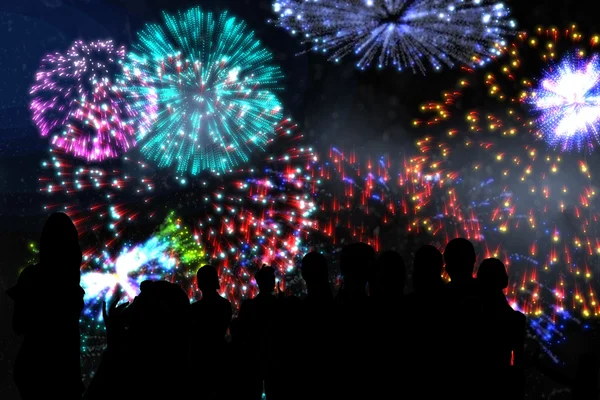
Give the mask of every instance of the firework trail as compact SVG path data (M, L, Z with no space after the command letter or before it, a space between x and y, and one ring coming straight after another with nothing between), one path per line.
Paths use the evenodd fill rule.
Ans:
M138 130L148 128L151 121L150 115L155 113L156 101L149 92L139 97L140 93L130 94L126 86L117 85L118 77L122 72L122 63L125 58L125 47L116 48L111 40L90 42L76 41L67 52L50 54L43 58L41 66L35 76L35 82L30 90L32 118L42 137L51 136L52 145L78 157L88 160L98 161L119 156L135 145L135 135ZM134 98L145 106L134 109L124 98Z
M494 44L504 44L504 36L511 34L515 24L508 19L509 11L503 3L485 0L327 0L316 1L296 0L276 0L273 4L273 9L277 16L276 24L294 35L300 35L315 51L327 54L330 60L337 62L352 53L360 57L356 66L362 69L375 65L380 68L391 67L401 70L407 68L425 73L428 63L436 70L458 64L483 65L498 53Z
M509 270L511 281L507 293L513 306L535 318L532 326L547 343L561 340L560 327L565 321L581 322L585 318L596 316L600 313L593 276L599 273L600 238L597 230L598 219L593 161L585 154L563 153L564 146L548 146L546 139L552 140L558 133L546 133L561 126L560 118L570 118L569 107L588 107L584 105L558 105L564 111L538 111L549 94L542 92L553 86L547 83L550 75L558 82L567 65L580 65L589 71L593 71L593 63L576 64L573 60L594 60L594 48L599 39L595 36L586 39L574 26L563 31L538 29L534 34L521 33L513 43L499 49L503 56L486 71L476 71L466 68L456 88L444 93L442 102L428 103L422 107L426 117L414 123L434 132L417 143L421 154L412 161L426 174L440 174L442 186L455 192L463 213L469 221L473 239L478 241L481 258L492 256L502 259ZM445 127L447 135L439 134ZM572 140L561 138L563 144ZM577 135L587 135L579 130Z
M282 106L276 95L282 75L280 69L272 64L272 54L264 48L244 23L225 13L216 15L193 8L175 15L163 14L163 24L147 24L138 34L138 39L126 59L124 78L119 84L141 99L149 98L158 102L158 111L153 117L154 124L150 130L140 130L138 136L142 154L150 161L161 167L174 167L178 174L196 175L206 170L222 173L227 172L248 161L252 152L265 150L267 144L275 135L275 128L282 119ZM146 101L136 101L132 107L140 118L145 118Z

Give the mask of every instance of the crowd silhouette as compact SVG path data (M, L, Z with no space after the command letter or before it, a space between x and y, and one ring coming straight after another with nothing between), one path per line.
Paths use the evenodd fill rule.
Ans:
M244 301L235 319L230 302L219 295L219 279L216 267L207 264L198 269L197 286L203 297L192 304L181 287L165 281L144 281L133 303L119 304L118 296L105 305L103 313L108 345L91 383L85 388L81 380L79 323L84 293L79 283L79 269L82 259L76 228L66 214L52 214L42 230L39 264L27 267L20 275L17 285L7 292L14 302L13 330L25 337L14 367L14 379L23 399L92 399L123 398L240 400L319 399L385 399L390 397L412 399L524 399L526 383L523 370L532 366L545 370L535 356L528 362L525 356L526 317L511 308L504 294L509 279L503 262L492 258L482 261L475 277L476 251L471 242L462 238L452 239L441 253L435 246L423 245L414 255L411 294L403 293L407 274L403 257L395 251L377 252L364 242L345 245L340 254L342 283L336 293L329 280L328 261L317 251L305 255L299 267L308 292L303 299L282 293L273 268L265 265L254 274L260 292L253 298ZM596 352L582 355L576 379L553 377L571 388L575 399L597 399L597 376L600 366ZM451 282L442 280L444 265Z

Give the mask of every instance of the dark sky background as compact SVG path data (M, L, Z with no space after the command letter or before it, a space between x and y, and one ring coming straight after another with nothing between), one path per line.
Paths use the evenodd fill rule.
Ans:
M112 39L118 44L130 45L137 31L146 23L160 21L162 11L174 11L200 5L206 10L219 11L228 10L232 14L244 19L257 36L273 53L286 74L285 91L282 95L287 110L318 149L326 149L332 144L349 148L362 148L374 154L411 145L416 134L410 131L410 121L418 114L418 106L425 100L438 98L441 91L455 83L457 70L447 70L422 76L408 71L401 73L391 70L358 71L355 67L351 56L340 65L331 64L319 54L301 54L303 46L286 32L267 23L273 16L270 2L261 0L214 0L194 1L172 0L0 0L0 232L36 231L41 225L43 195L37 192L40 160L47 152L47 139L41 138L31 122L28 107L28 91L41 58L48 52L63 51L76 39ZM593 29L594 14L590 1L565 2L559 1L522 0L507 2L520 29L532 28L540 24L553 24L560 27L575 21L584 31Z
M15 282L18 268L27 260L27 241L36 240L46 215L42 209L45 196L38 192L39 161L47 154L48 140L41 138L30 120L28 92L40 60L46 53L66 50L75 39L111 39L128 47L135 38L135 32L148 22L160 22L162 11L175 11L195 6L214 11L228 10L234 15L244 19L257 36L273 53L286 74L285 91L281 96L288 112L298 123L317 149L326 150L333 144L376 154L397 152L403 147L411 146L419 132L412 132L410 123L418 114L418 107L424 101L438 99L441 92L455 84L458 71L446 70L425 76L391 70L358 71L351 56L340 65L334 65L318 54L296 55L304 50L299 41L266 21L273 16L270 2L261 0L0 0L0 398L14 398L16 392L7 372L18 343L9 330L9 302L3 292ZM570 1L548 0L507 1L519 29L532 29L539 25L554 25L560 28L575 22L583 32L595 32L597 15L595 2L588 0Z

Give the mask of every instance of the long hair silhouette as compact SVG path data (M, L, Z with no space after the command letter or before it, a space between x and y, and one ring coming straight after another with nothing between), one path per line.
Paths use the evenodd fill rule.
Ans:
M58 281L67 284L79 283L80 275L80 268L82 260L82 254L79 243L78 232L70 217L63 213L59 212L51 215L46 222L42 231L40 241L39 263L43 270L60 264L60 268L56 268L51 271L46 271L53 277L51 281Z

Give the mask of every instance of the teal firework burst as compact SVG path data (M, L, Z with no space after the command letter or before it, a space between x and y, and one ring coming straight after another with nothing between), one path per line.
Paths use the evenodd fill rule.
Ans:
M223 13L217 16L196 8L173 15L163 13L163 24L147 24L138 34L138 39L124 64L125 75L121 82L140 98L156 96L159 107L150 130L137 132L140 149L146 158L161 167L173 167L180 173L195 175L206 170L222 174L247 161L251 152L262 151L275 136L275 128L282 118L282 106L276 94L282 77L281 69L272 63L273 57L243 22ZM144 103L132 101L144 109Z

